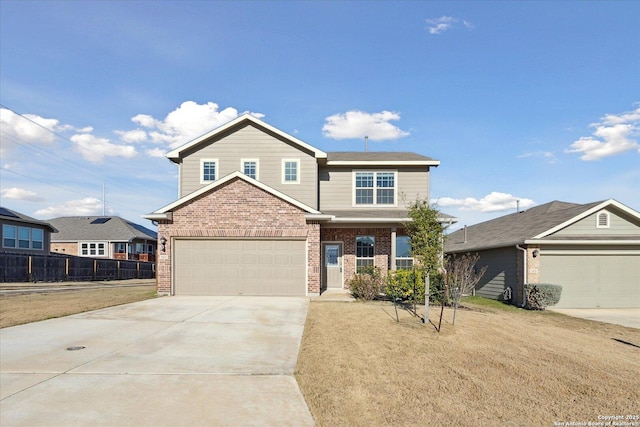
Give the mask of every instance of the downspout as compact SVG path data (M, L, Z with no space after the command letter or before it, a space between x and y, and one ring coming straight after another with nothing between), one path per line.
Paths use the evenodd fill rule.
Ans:
M523 281L522 298L522 302L521 307L524 307L526 303L526 295L525 286L527 283L527 250L519 246L519 243L514 246L519 250L523 252Z

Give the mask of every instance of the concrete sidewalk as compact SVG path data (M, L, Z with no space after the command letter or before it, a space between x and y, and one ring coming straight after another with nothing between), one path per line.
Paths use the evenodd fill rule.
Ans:
M263 426L312 426L314 422L293 376L309 302L309 298L247 297L164 297L0 330L0 426L62 425L147 426L213 425L220 426L254 425Z
M549 308L548 310L574 317L620 325L640 329L640 309L636 308L629 308L607 309L603 308L589 309L559 309Z

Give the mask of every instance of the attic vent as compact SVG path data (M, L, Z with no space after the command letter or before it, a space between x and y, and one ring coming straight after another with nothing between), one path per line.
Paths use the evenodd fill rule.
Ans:
M112 218L104 217L100 217L102 218L97 218L93 220L90 224L103 224L109 221Z
M596 228L609 228L610 226L610 218L609 213L605 211L602 211L597 214L596 219Z

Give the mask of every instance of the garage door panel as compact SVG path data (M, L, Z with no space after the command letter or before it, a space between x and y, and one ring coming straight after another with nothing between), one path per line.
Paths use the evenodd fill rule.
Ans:
M544 254L540 261L540 282L558 284L563 286L561 299L556 308L617 308L636 307L640 306L640 255L576 255Z
M302 240L271 240L265 239L243 240L235 240L177 239L174 248L174 293L182 295L306 295L306 242Z

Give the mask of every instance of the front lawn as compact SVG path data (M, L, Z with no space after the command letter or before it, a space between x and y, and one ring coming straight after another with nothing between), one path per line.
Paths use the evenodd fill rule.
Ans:
M321 426L512 425L553 426L555 422L598 422L598 416L640 414L640 349L629 344L640 345L640 330L567 317L553 313L527 311L508 306L467 300L464 304L470 308L457 310L455 326L451 324L453 311L446 308L441 334L430 324L424 325L405 311L400 311L400 322L396 324L393 304L383 302L353 303L311 301L295 375L317 424ZM429 319L437 325L441 308L431 307Z

